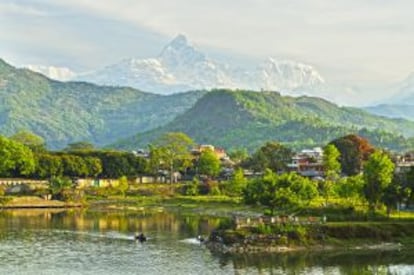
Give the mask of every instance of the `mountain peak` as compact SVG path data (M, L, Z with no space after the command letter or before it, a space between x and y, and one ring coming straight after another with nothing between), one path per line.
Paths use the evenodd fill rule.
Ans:
M190 46L189 44L190 44L187 38L184 34L179 34L168 44L173 47Z
M205 61L206 59L205 55L197 49L190 43L185 35L179 34L163 49L159 57L162 63L170 67L174 67L179 66L184 64L188 64Z

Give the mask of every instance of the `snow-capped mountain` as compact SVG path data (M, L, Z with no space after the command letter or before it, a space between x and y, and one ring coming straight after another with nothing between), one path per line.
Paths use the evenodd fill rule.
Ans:
M281 61L269 58L254 68L243 68L230 64L221 63L208 57L191 44L184 35L179 35L163 49L158 57L145 59L137 59L133 58L124 60L118 63L93 72L78 76L74 79L92 82L99 84L134 87L146 91L167 94L196 89L229 88L235 89L274 90L285 92L297 90L312 90L324 84L324 80L321 76L312 66L292 61Z
M62 81L66 81L70 80L74 78L76 74L68 68L64 67L47 66L41 65L24 65L23 67L28 69L32 71L40 73L52 79Z

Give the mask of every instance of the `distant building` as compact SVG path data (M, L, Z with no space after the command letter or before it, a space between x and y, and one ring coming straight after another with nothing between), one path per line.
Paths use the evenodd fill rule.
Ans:
M138 157L148 158L149 156L149 152L143 149L139 149L132 151L133 154Z
M398 173L403 173L408 172L413 166L414 168L414 152L410 152L403 155L396 156L394 160L395 164L395 173L400 174Z
M317 178L325 176L324 175L323 158L323 151L321 147L316 147L312 149L305 149L300 152L296 154L292 157L292 161L287 166L289 171L293 171L298 173L303 176L313 178Z
M203 152L209 150L215 153L216 156L219 160L224 161L228 161L230 160L226 152L223 148L212 146L214 145L198 145L198 146L192 149L192 154L196 156L200 155Z

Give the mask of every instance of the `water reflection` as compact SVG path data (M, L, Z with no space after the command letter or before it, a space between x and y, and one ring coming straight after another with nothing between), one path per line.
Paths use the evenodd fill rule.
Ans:
M168 232L173 236L179 236L183 234L191 235L206 234L219 225L221 218L206 217L194 215L192 216L182 216L178 214L163 212L165 211L152 211L132 212L128 211L122 212L98 212L82 210L53 210L31 209L29 210L5 210L0 212L0 228L14 227L38 229L62 228L66 229L82 231L103 231L134 232L138 231L143 232Z
M225 266L230 265L236 270L242 271L256 269L258 273L283 274L361 274L413 274L414 270L414 250L404 250L402 251L365 251L337 252L333 251L325 252L302 252L275 254L253 254L231 255L215 254L221 266Z
M0 274L122 274L336 274L414 274L414 250L389 251L309 252L278 254L245 254L232 256L211 252L194 239L199 234L206 234L219 225L221 218L193 215L185 215L160 211L123 211L49 210L2 210L0 214L0 257L2 261L0 268ZM146 244L140 244L132 240L135 232L144 232L151 238Z

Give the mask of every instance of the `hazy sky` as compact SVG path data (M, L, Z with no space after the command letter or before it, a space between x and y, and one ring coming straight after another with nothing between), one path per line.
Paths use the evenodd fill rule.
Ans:
M234 59L244 62L248 60L259 60L269 56L281 59L287 58L311 64L317 68L327 81L360 85L378 85L401 80L414 70L414 0L198 0L13 0L1 0L0 5L0 56L15 65L34 64L65 66L79 72L98 68L128 57L154 57L176 34L183 33L208 55L219 56L232 53Z

